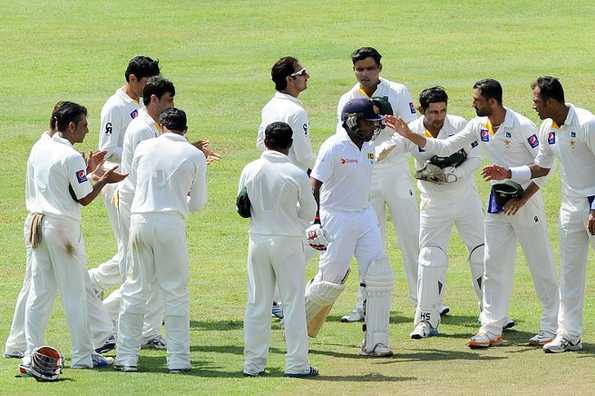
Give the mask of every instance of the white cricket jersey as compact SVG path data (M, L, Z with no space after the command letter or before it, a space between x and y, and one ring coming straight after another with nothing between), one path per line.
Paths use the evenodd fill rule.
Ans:
M77 199L83 198L92 192L93 188L86 175L86 164L81 154L75 150L70 142L60 136L59 132L38 147L30 158L31 166L34 170L33 178L35 189L35 194L38 205L38 211L46 215L57 216L80 222L80 205L78 201L74 200L69 191L70 185Z
M365 209L369 206L369 196L371 185L371 179L374 160L374 147L368 142L363 144L361 151L353 142L346 133L344 134L335 134L330 137L321 145L315 165L310 176L323 183L320 192L320 208L347 211L359 211Z
M589 197L595 195L595 116L590 112L582 108L578 108L571 104L567 104L570 108L566 119L563 125L559 126L551 119L544 120L540 126L539 135L541 142L538 155L535 159L536 164L545 168L552 168L554 164L554 156L560 157L561 179L563 186L563 192L573 197Z
M139 115L139 110L143 107L140 101L135 100L129 97L124 90L124 88L120 88L107 100L102 109L101 114L99 141L98 148L107 152L106 160L114 164L119 164L121 160L123 144L125 132L130 122Z
M393 110L394 115L400 117L407 122L412 122L416 117L415 107L408 89L405 85L380 78L380 82L372 96L375 97L387 97L390 104ZM360 83L356 83L351 90L346 93L340 98L337 108L337 134L347 134L342 126L341 115L343 107L349 100L360 97L370 98L360 87ZM403 155L393 155L383 161L376 163L375 167L379 169L389 168L394 170L396 166L408 174L407 156ZM373 143L375 147L380 145L392 137L394 130L385 127L376 138Z
M476 140L466 145L463 148L467 154L467 159L460 165L456 168L455 173L457 180L456 182L438 185L439 184L418 180L417 184L422 195L430 195L431 197L440 199L441 195L447 194L451 196L455 195L461 197L460 194L466 191L476 190L472 174L481 164L479 145L479 141ZM447 115L443 126L436 138L443 140L453 136L463 130L467 123L464 118L452 115ZM416 168L419 169L423 168L428 160L434 155L415 145L410 140L401 139L407 141L408 151L416 158ZM423 115L409 124L409 128L414 132L427 137L432 137L431 133L427 130L423 123Z
M142 109L139 114L128 126L125 133L122 155L122 160L120 168L123 173L129 173L132 168L132 163L135 152L139 143L145 140L155 138L159 136L160 130L154 119L149 115L145 109ZM126 178L118 187L119 195L120 200L131 203L134 190L134 186L130 178Z
M261 157L245 166L240 177L238 191L239 193L245 186L251 203L251 219L250 234L296 237L303 238L305 229L308 223L314 219L317 207L308 178L305 172L292 163L288 156L276 151L268 150L262 153Z
M312 151L312 147L309 135L309 123L308 116L301 101L297 98L281 92L276 92L272 99L262 108L261 119L256 144L258 149L266 150L264 143L266 126L274 122L285 122L291 127L293 134L293 143L289 151L289 158L292 163L305 171L312 168L314 161L314 156Z
M447 156L477 141L483 146L494 164L509 168L533 163L538 151L540 143L534 123L527 118L507 108L505 118L496 132L487 117L474 117L462 131L444 140L440 139L428 139L424 149L428 152L442 156ZM544 182L544 178L533 179L539 186ZM528 182L522 187L527 187ZM493 185L499 181L493 181Z
M38 149L51 142L51 138L48 133L48 131L44 131L39 138L33 145L27 161L25 193L25 202L27 211L30 213L40 212L41 210L37 201L35 182L35 169L33 166L32 159L36 157Z
M145 140L139 144L135 153L129 177L133 186L134 196L131 207L131 214L160 213L177 213L185 218L188 213L196 211L204 207L207 202L206 158L201 151L189 143L185 137L171 132L167 132L154 139Z

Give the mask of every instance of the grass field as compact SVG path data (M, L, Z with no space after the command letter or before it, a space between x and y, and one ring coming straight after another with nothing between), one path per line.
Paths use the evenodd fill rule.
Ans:
M0 99L0 234L0 338L4 343L24 271L23 235L25 162L31 145L46 126L51 106L62 98L79 102L89 107L91 132L80 150L96 148L101 104L121 85L127 60L138 53L160 58L163 74L177 85L176 105L188 111L191 137L207 137L225 159L209 168L209 204L205 210L189 219L188 235L191 260L191 341L193 372L184 376L167 375L164 353L142 351L141 373L127 374L111 371L65 370L62 383L45 384L15 377L18 361L0 358L0 394L286 394L404 394L425 392L447 394L595 394L595 269L590 254L582 352L551 356L524 344L537 328L540 311L523 256L519 255L510 315L519 322L515 330L505 334L507 346L478 352L469 350L464 343L477 329L477 311L462 244L456 236L451 244L447 302L452 311L440 327L441 336L422 341L409 340L414 309L406 299L406 284L391 230L389 252L397 277L391 320L391 338L396 357L372 360L359 358L360 326L341 324L337 319L351 308L355 298L355 276L319 336L311 342L310 362L322 372L316 380L290 380L282 377L284 347L279 324L275 324L267 377L249 380L241 376L243 357L242 321L246 292L247 223L234 213L235 186L242 166L259 155L254 144L261 108L274 92L269 68L277 58L292 53L312 72L308 90L301 96L310 115L313 141L316 148L334 129L336 100L354 83L349 54L357 47L371 44L383 54L384 77L407 84L414 96L425 87L439 83L449 91L451 113L471 118L470 88L478 78L495 77L503 83L505 104L539 122L531 108L529 83L538 75L551 74L561 77L568 101L595 111L595 24L595 4L590 1L438 1L412 2L390 1L363 2L143 1L2 1L0 8L0 69L3 75ZM103 206L100 201L82 210L89 267L95 266L113 255L115 245ZM57 301L46 339L70 356L70 342L61 306ZM559 179L556 171L545 188L552 244L558 258L557 223ZM485 198L487 184L478 183ZM316 265L308 266L308 277L314 273Z

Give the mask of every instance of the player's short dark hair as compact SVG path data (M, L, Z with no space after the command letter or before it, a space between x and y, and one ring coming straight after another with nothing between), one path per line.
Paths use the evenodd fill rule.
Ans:
M265 132L265 138L264 142L267 149L276 150L285 150L290 148L293 142L292 138L293 132L291 128L287 123L283 122L273 122L266 127Z
M448 103L448 96L444 88L440 86L432 86L434 87L427 88L421 91L419 98L420 108L425 110L429 107L430 103L434 103L443 102Z
M128 83L130 74L134 74L138 80L145 77L150 77L155 76L160 74L159 60L153 60L152 58L144 56L136 56L129 61L127 68L125 72L125 78Z
M64 132L68 126L70 122L74 122L77 126L81 119L87 115L87 109L83 106L73 102L65 101L64 100L52 114L55 118L55 126L58 131Z
M151 96L154 95L160 99L165 94L169 92L173 98L175 95L175 88L173 83L165 78L158 76L154 76L149 78L143 90L143 102L146 107L150 102Z
M364 60L369 57L373 58L378 66L382 64L380 63L382 57L380 53L376 49L372 47L364 47L357 49L351 54L351 58L354 65L358 61Z
M183 110L175 108L169 108L161 113L159 117L159 123L164 127L173 132L178 132L183 135L187 130L187 119L186 114Z
M480 93L484 98L489 99L494 98L501 106L502 102L502 86L497 80L493 79L483 79L478 81L474 84L473 89L479 89Z
M540 93L540 97L544 102L548 99L553 99L560 103L565 104L564 91L562 85L559 80L560 79L550 76L542 76L537 78L537 80L531 84L531 88L539 87Z
M272 67L271 72L271 76L272 80L275 84L275 90L280 91L286 89L287 85L286 77L289 76L295 72L295 68L299 61L295 58L290 56L286 56L279 59Z
M50 130L55 130L57 126L57 118L56 114L58 110L64 103L64 101L58 101L54 106L52 110L51 116L49 122L49 126Z

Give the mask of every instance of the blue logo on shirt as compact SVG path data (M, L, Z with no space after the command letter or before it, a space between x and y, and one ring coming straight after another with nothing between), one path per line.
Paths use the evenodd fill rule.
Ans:
M505 134L506 139L507 138L511 138L511 133L507 131Z
M538 138L537 138L536 134L533 134L527 139L529 144L532 148L536 148L539 144Z
M132 119L136 118L138 115L138 110L136 109L134 110L130 113L130 115Z
M88 180L86 175L86 171L84 170L80 170L76 172L76 176L79 184L86 182Z
M411 102L409 102L409 106L412 114L416 114L415 108L413 103Z
M551 144L555 144L556 140L556 137L555 132L551 131L552 132L549 132L547 140L548 140L548 144L553 145Z
M486 129L481 129L480 131L480 135L481 141L485 142L489 142L489 131Z

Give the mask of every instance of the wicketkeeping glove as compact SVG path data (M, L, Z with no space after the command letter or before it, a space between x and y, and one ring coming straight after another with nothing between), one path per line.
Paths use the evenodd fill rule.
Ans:
M329 242L323 229L320 224L311 224L306 230L306 240L309 245L313 248L317 250L322 251L326 250Z

